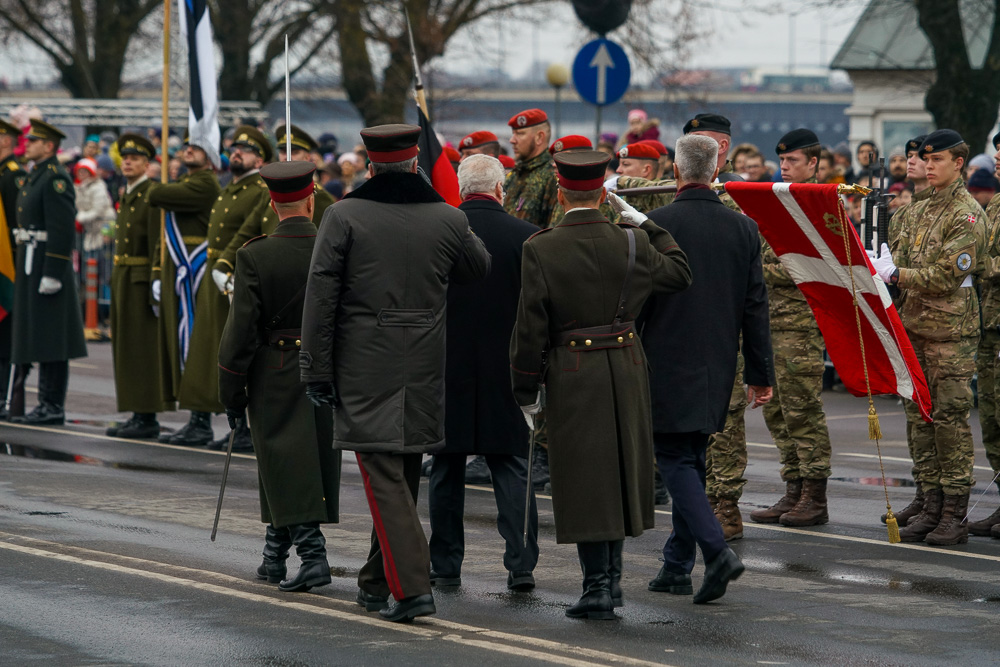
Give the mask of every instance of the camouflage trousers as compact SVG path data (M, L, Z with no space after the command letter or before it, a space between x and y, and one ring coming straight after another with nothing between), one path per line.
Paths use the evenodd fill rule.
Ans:
M988 461L994 472L1000 471L1000 415L997 408L997 393L1000 380L1000 331L988 330L983 334L978 346L976 367L978 378L979 416L983 443Z
M921 418L915 403L907 400L905 408L915 480L925 490L942 489L945 494L956 495L967 493L973 484L973 441L969 420L972 401L971 381L975 367L975 357L978 339L970 337L946 342L929 340L913 333L908 333L931 393L933 423L928 424Z
M743 488L747 481L744 476L747 465L747 451L744 413L747 406L746 391L744 383L744 360L742 354L738 355L737 370L726 421L723 431L715 434L710 438L706 455L706 493L710 497L739 501Z
M821 398L824 363L823 355L824 343L818 327L807 331L772 331L772 338L776 383L771 401L763 407L765 422L779 450L782 467L781 476L784 481L828 478L831 473L831 444Z

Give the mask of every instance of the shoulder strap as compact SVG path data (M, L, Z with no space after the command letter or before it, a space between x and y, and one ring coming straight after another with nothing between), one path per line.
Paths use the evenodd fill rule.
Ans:
M635 266L636 246L634 231L631 227L625 229L627 235L629 252L627 269L620 296L619 305L614 321L615 323L619 323L623 320L625 313L625 306L628 295L631 278Z
M268 332L276 328L287 311L301 303L302 303L306 289L308 283L304 283L301 288L290 301L285 304L268 322L263 329Z

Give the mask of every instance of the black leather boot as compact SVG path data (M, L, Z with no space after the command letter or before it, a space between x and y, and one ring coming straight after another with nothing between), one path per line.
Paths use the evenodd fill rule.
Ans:
M608 541L599 542L581 542L577 544L578 554L583 572L583 595L577 603L566 610L565 615L571 618L585 618L593 620L613 620L617 618L614 613L610 589L610 550Z
M242 418L237 421L237 425L233 445L233 452L250 453L254 451L250 432L246 418ZM228 447L229 433L221 438L210 443L206 448L215 451L226 451Z
M211 443L214 434L211 427L210 413L206 412L192 411L189 421L185 426L165 440L168 444L181 446L198 447Z
M292 545L292 539L288 527L276 528L269 524L266 528L265 545L263 551L263 560L256 573L258 579L265 580L269 583L279 583L286 577L287 573L286 561L288 557L288 553Z
M331 584L330 567L326 557L325 540L318 523L310 523L289 526L290 537L296 547L296 551L302 562L297 574L290 579L282 580L279 584L279 590L286 592L308 591L310 588Z
M110 433L111 429L108 429L110 435L115 435L122 438L141 439L158 437L160 430L160 425L156 418L156 413L134 413L132 417L127 422L116 429L116 433Z
M11 419L12 423L32 425L62 425L65 421L64 406L68 383L68 361L40 363L38 392L39 404L33 411L25 415Z
M10 381L13 368L9 358L0 358L0 392L2 392L2 399L0 399L0 421L6 421L11 417L8 407L8 391L11 387Z
M609 542L609 551L610 561L609 565L610 591L613 607L617 608L623 606L623 595L620 583L623 569L623 550L624 540Z

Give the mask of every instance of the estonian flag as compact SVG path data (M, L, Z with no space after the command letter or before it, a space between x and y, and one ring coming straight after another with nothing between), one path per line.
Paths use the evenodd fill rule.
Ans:
M457 175L455 170L448 158L444 153L428 119L418 106L419 122L421 132L418 142L419 151L418 158L418 165L429 176L433 187L446 202L457 207L461 202Z
M190 99L188 132L190 143L203 149L217 170L221 165L219 151L221 136L218 121L218 107L217 82L212 31L206 0L178 0L180 32L188 50Z

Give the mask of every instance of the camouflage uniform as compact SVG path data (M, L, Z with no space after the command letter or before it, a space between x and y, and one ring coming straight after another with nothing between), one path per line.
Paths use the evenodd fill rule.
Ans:
M988 246L989 262L982 281L982 336L978 347L977 364L979 406L979 416L983 442L989 464L994 472L1000 471L1000 423L998 419L996 398L997 384L1000 379L1000 234L997 229L1000 224L1000 193L989 202L986 210L987 224L991 226Z
M969 420L972 397L970 384L975 368L975 353L979 338L979 303L971 283L962 287L970 274L983 275L987 262L987 229L985 213L966 190L960 177L938 192L932 192L904 213L899 222L893 257L899 272L898 286L901 291L899 312L926 378L931 394L933 423L928 424L921 419L915 404L907 401L906 412L915 472L914 476L924 492L940 489L947 495L967 495L972 484L973 444Z
M504 208L509 214L532 223L543 229L549 227L553 221L553 212L557 204L557 183L555 167L549 152L544 151L536 157L518 162L507 176L504 187L506 194Z
M776 383L771 401L763 407L765 421L780 453L782 479L787 482L802 479L824 479L831 475L831 445L821 398L824 363L824 343L814 317L803 295L768 243L762 240L763 271L769 294L769 308L776 375ZM805 182L817 183L814 177Z

